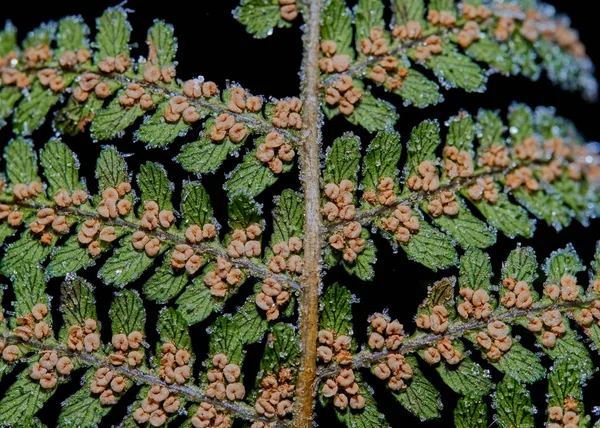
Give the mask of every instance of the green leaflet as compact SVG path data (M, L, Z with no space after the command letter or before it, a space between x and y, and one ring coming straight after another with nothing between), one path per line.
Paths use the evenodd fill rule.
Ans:
M231 229L244 229L253 224L262 224L261 207L251 196L245 193L238 193L231 197L228 207L229 223Z
M534 81L538 79L541 73L541 68L537 61L537 55L529 42L517 32L515 32L510 40L509 39L508 45L511 56L514 62L519 68L520 74L525 76Z
M398 115L393 105L372 95L368 90L365 90L356 105L354 110L351 115L345 117L350 123L364 127L369 132L373 132L385 130L391 128L395 124L398 119Z
M172 25L168 24L161 20L155 20L154 25L148 30L147 41L150 46L150 52L149 59L153 64L158 66L161 68L173 65L177 48L177 39L174 35L174 29Z
M486 150L490 145L504 145L504 134L507 129L502 120L498 112L483 109L478 112L477 119L477 123L478 139L479 143L478 152L480 154Z
M40 156L40 163L44 170L44 175L49 185L48 191L49 195L53 195L61 189L65 189L71 194L74 190L82 188L79 182L79 176L78 171L80 167L77 159L74 153L69 149L67 145L56 139L52 139L44 146Z
M2 222L4 223L0 223L0 245L3 244L6 239L16 233L17 229L9 225L8 222Z
M465 248L473 247L478 248L487 248L493 245L496 241L496 231L474 216L467 207L462 198L458 197L456 199L460 207L458 214L455 216L442 215L438 217L431 217L432 222L441 229L456 240L458 244ZM426 211L428 203L424 202L421 207Z
M530 137L535 133L533 113L529 107L523 104L513 104L509 109L508 117L509 125L509 131L511 136L510 141L512 145L522 143L526 138Z
M160 210L172 210L173 206L171 200L171 195L173 191L173 184L168 180L166 171L163 166L157 163L147 162L140 167L140 172L137 177L138 185L141 191L141 197L143 201L156 201Z
M97 319L96 309L92 286L79 277L75 277L66 281L61 284L61 311L63 315L64 324L63 328L65 332L70 326L77 325L83 325L87 319Z
M93 395L90 391L90 384L95 379L94 374L94 370L88 370L83 379L84 383L79 390L67 398L67 399L62 405L61 411L58 421L58 426L73 427L96 427L104 416L113 408L110 406L103 406L97 396ZM116 395L115 397L118 401L121 395Z
M167 122L164 118L164 111L169 102L163 102L156 110L153 114L145 117L144 121L139 128L134 134L135 139L146 143L151 147L159 147L168 145L174 141L178 137L186 135L190 127L188 123L181 119L174 123ZM201 116L207 114L207 111L200 110Z
M502 45L488 38L484 38L477 41L472 44L466 50L466 54L478 62L482 62L488 64L492 70L496 70L501 73L506 74L514 74L515 69L511 55L505 45Z
M67 100L66 104L56 112L52 125L59 133L73 136L79 134L93 117L96 111L102 108L104 104L104 100L97 97L95 93L91 93L88 97L87 101L83 103L78 102L75 98L71 97Z
M482 90L487 80L484 71L474 62L466 56L455 51L449 51L450 48L446 46L444 52L439 55L434 55L431 59L427 61L427 65L434 73L444 87L451 88L459 87L469 92L478 92Z
M408 75L403 81L403 86L392 91L403 98L405 106L411 105L422 109L432 105L436 105L442 101L442 96L439 90L439 86L434 82L430 80L422 74L414 69L410 69Z
M284 367L292 367L296 365L299 357L300 352L297 334L292 326L287 324L279 323L273 326L272 330L272 340L269 340L265 348L260 365L260 369L264 374L273 373L279 373L279 370Z
M326 155L326 165L323 174L323 179L324 183L334 183L338 184L343 180L349 180L356 185L359 165L361 156L360 151L360 142L357 137L347 133L335 140Z
M22 98L23 94L17 87L12 86L8 87L4 87L0 88L0 129L6 125L6 119L14 112L14 107L18 101Z
M563 406L565 398L569 397L574 398L580 402L582 398L582 384L587 380L581 374L580 368L578 367L576 359L565 359L557 362L550 371L548 378L548 406ZM583 403L581 403L581 410L583 410Z
M585 90L585 82L588 72L583 69L578 61L569 53L562 51L560 47L544 40L540 40L534 47L541 60L544 67L551 82L558 85L563 89L572 91L577 90Z
M532 383L537 381L545 375L546 369L542 366L539 358L537 355L523 347L520 343L513 341L513 345L509 351L497 362L491 364L508 377L512 376L516 381L526 383Z
M407 146L408 156L404 170L404 174L406 177L415 172L417 168L424 160L435 160L435 151L441 142L439 125L437 121L426 120L421 123L411 131L411 138Z
M203 186L198 182L190 182L184 184L181 197L181 210L183 222L184 225L203 225L214 221L213 216L213 210L211 205L210 196Z
M518 246L515 250L511 251L505 263L503 263L502 270L502 279L509 278L513 278L517 281L524 281L531 285L539 275L537 274L538 264L534 250L530 247L522 247Z
M552 188L559 196L567 206L573 210L578 221L584 225L589 224L590 219L597 215L598 211L598 195L589 188L586 183L576 182L570 179L567 175L564 174L552 183Z
M221 316L212 324L209 330L210 334L209 351L210 356L220 353L225 354L228 358L228 362L241 365L244 355L242 338L240 334L239 327L232 317L228 316Z
M39 237L37 237L29 230L21 234L20 238L12 244L6 249L4 257L0 261L0 273L6 276L11 277L18 273L27 274L32 267L39 267L50 253L53 245L43 245L40 241ZM53 244L55 243L56 239L54 239Z
M571 224L574 214L568 206L564 205L559 195L546 192L544 189L531 193L521 187L512 192L514 197L535 216L544 221L559 231L564 227L568 227Z
M178 311L172 308L169 308L162 311L159 316L157 324L157 328L160 336L160 343L156 344L159 348L163 343L172 342L178 349L183 348L190 350L192 349L192 342L187 323Z
M407 244L401 244L400 246L406 253L408 258L421 264L434 271L446 268L456 264L458 260L458 256L453 242L448 236L434 228L424 221L420 221L420 231L412 236L410 240Z
M480 250L476 249L470 249L465 252L460 261L459 289L464 288L470 288L474 290L481 289L489 291L491 284L492 268L489 256Z
M99 189L101 192L109 187L116 188L120 183L129 181L126 162L120 153L112 146L106 146L101 152L97 161L96 173L96 177L98 181Z
M413 370L413 376L407 383L407 388L393 392L393 395L404 408L417 417L423 420L435 419L439 417L442 406L440 394L435 386L426 379L424 375L418 367L417 361L414 357L410 356L406 358Z
M385 26L385 22L383 17L384 11L384 6L381 0L359 0L354 9L354 13L357 51L358 50L362 39L369 39L369 33L371 28L376 27L383 29Z
M17 106L13 118L13 129L16 135L20 135L29 136L44 123L52 106L58 102L60 98L60 94L55 93L51 90L42 86L37 80L33 84L31 89L28 94ZM72 79L67 80L66 75L62 74L66 85L70 83Z
M137 119L145 114L145 111L140 107L138 103L128 109L122 107L118 98L126 92L123 90L117 92L113 100L104 108L96 112L91 124L90 132L93 140L107 140L116 138L124 134L125 129L131 126Z
M452 0L430 0L428 8L429 10L446 11L454 12L454 1Z
M586 377L591 377L594 372L594 364L587 349L583 344L580 337L570 327L567 319L563 317L564 322L567 330L563 335L557 338L556 345L552 348L542 347L543 351L554 361L569 360L573 360L577 361L579 373ZM537 335L538 343L541 343L541 335Z
M4 57L11 51L17 49L17 32L16 28L11 21L6 21L3 28L0 32L0 57Z
M473 152L473 141L475 137L475 127L472 116L462 112L460 115L451 118L446 139L446 146L455 146L459 151L462 150L471 153Z
M425 10L424 1L422 0L394 0L392 4L394 11L396 20L399 25L405 24L409 21L416 21L424 23Z
M97 26L98 32L96 38L96 44L98 49L94 57L96 63L107 57L115 57L119 54L124 54L129 58L129 48L128 44L130 39L131 27L127 19L127 14L126 10L120 7L108 8L97 21Z
M67 51L75 52L80 49L87 49L88 45L87 38L89 34L89 28L86 24L82 22L81 18L70 16L72 17L67 17L60 20L58 26L58 31L56 37L56 42L60 53Z
M469 198L470 202L479 210L489 224L497 229L510 238L521 236L527 238L533 236L535 228L535 221L529 217L528 212L523 208L510 202L506 194L499 192L498 199L493 205L482 198L478 201L474 201ZM463 191L463 196L468 197L467 191Z
M365 399L365 407L362 411L356 412L352 411L349 407L343 411L339 411L336 407L336 415L340 421L344 423L349 428L377 428L388 425L384 415L377 410L377 404L369 390L364 386L358 391Z
M444 382L455 392L462 395L472 394L477 395L487 395L493 389L494 385L488 373L478 364L472 361L470 358L466 357L457 365L451 366L443 362L437 366L436 370Z
M246 301L242 307L233 315L233 320L238 327L239 336L245 345L255 343L261 340L267 331L269 324L261 311L259 311L253 296L250 296Z
M332 330L338 335L347 335L351 334L352 328L352 318L351 305L353 298L350 292L345 288L336 283L328 287L324 294L321 302L322 307L319 324L319 329Z
M534 419L534 409L529 392L523 385L513 378L508 375L499 383L494 396L494 406L496 410L496 421L499 426L503 428L511 428L518 427L523 428L535 426Z
M454 423L456 428L486 428L488 425L487 406L480 396L467 396L458 400L457 405L454 411Z
M8 179L11 184L23 183L28 184L35 181L40 181L37 164L37 158L33 148L33 144L31 140L18 137L9 142L4 151L4 156L6 163L6 174Z
M336 42L337 47L336 54L348 54L352 60L354 57L354 50L352 46L352 15L344 0L327 0L322 11L322 15L321 36L322 40L331 40Z
M436 282L430 287L429 286L427 297L419 307L419 313L423 313L430 314L435 306L439 305L451 307L454 296L454 286L456 281L454 277L444 278Z
M210 139L202 137L197 141L187 144L182 147L181 152L176 159L186 171L192 172L198 174L204 174L216 171L227 157L228 154L236 150L238 146L230 141L229 139L225 139L222 143L213 143Z
M56 31L56 22L49 22L47 23L42 23L39 27L28 33L23 43L23 49L25 50L31 47L35 47L41 44L45 44L50 46L54 38Z
M193 280L191 284L186 289L179 297L176 302L178 310L185 319L189 325L195 324L204 320L212 313L221 309L223 306L227 297L223 298L216 297L211 294L209 288L204 284L203 280L204 276L200 275Z
M125 290L116 294L116 296L110 308L109 313L112 325L112 335L121 333L128 334L133 331L144 332L145 316L145 311L143 302L139 295L136 291L129 290Z
M238 164L229 176L225 184L225 188L230 195L240 191L245 191L249 193L253 196L257 196L267 188L273 185L277 180L280 175L272 172L268 165L259 161L256 156L256 151L254 150L245 155L242 162ZM286 162L283 165L282 173L289 172L294 164Z
M585 271L585 267L571 244L569 244L566 248L553 252L544 263L544 269L547 278L546 283L549 284L560 284L560 280L563 275L570 275L575 276L580 272Z
M360 279L364 281L371 281L374 279L375 275L374 265L377 259L376 256L376 248L370 236L368 229L363 227L361 233L361 238L365 240L366 245L362 252L358 254L356 259L354 262L350 263L342 259L342 263L346 271L351 275L355 275Z
M302 195L289 189L285 189L275 201L275 205L273 217L273 232L271 237L271 241L273 245L283 241L287 242L290 237L302 237L304 218L304 208Z
M155 258L149 257L145 251L139 251L133 248L128 234L123 240L122 246L116 249L110 258L105 263L99 271L99 277L107 284L121 288L137 279L149 268L154 264ZM161 251L164 251L165 247L163 244Z
M165 256L163 261L156 271L143 285L143 295L147 298L158 303L166 303L170 300L178 295L185 287L189 282L190 278L183 268L181 271L175 271L171 264L172 257L172 251L169 251Z
M263 38L269 36L274 28L290 27L291 23L282 19L280 13L280 3L276 0L242 0L240 6L234 10L234 17L242 24L246 26L246 31L257 38Z
M18 426L29 427L34 416L51 396L55 390L48 391L43 389L38 381L32 380L29 376L29 370L25 370L19 376L16 382L9 386L0 402L0 415L2 415L2 426Z
M46 291L46 281L44 276L44 272L40 267L31 268L25 273L17 272L14 277L12 286L16 298L16 302L14 306L15 312L19 315L24 315L31 312L31 310L36 304L41 303L48 305L49 301Z
M382 177L387 177L392 178L396 183L399 172L397 166L401 157L402 149L400 142L400 137L398 133L391 131L385 131L377 134L369 146L363 160L362 171L363 178L361 182L364 192L376 189Z

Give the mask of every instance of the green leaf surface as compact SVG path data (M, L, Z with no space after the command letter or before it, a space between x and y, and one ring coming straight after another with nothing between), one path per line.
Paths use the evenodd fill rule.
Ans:
M287 242L292 237L302 237L304 218L304 210L303 199L301 194L295 192L290 189L285 189L275 201L275 205L273 217L273 232L271 238L271 243L276 244L283 241Z
M9 386L3 395L0 405L1 425L8 427L15 427L19 426L26 427L32 426L32 421L35 415L42 407L55 390L48 391L43 389L40 384L29 377L28 370L20 374L16 382Z
M291 325L279 323L272 327L272 340L269 340L266 347L261 361L260 368L265 374L272 373L279 373L280 368L295 366L299 357L300 351L297 334Z
M225 184L225 188L230 195L240 191L245 191L253 196L257 196L267 188L271 186L277 181L279 174L273 173L269 167L257 159L255 151L252 151L244 156L243 161L236 166L229 176ZM290 164L284 164L284 170L281 172L287 172L290 168Z
M354 9L354 16L357 46L359 47L362 39L369 39L369 35L371 28L377 27L383 29L385 26L385 22L383 17L384 11L384 6L381 0L359 0Z
M108 259L99 271L99 276L106 284L118 287L123 287L139 278L144 272L154 264L155 259L147 255L145 251L139 251L134 249L131 243L129 236L125 236L123 245L116 249L112 256Z
M144 303L137 292L130 290L126 290L117 293L109 311L110 318L112 325L112 335L121 333L128 334L134 331L144 332L145 318L145 314Z
M509 278L513 278L517 281L524 281L530 284L532 284L538 276L537 272L538 264L534 250L530 247L522 247L518 246L516 250L512 250L502 268L502 279Z
M89 34L89 27L84 23L80 17L70 16L60 20L58 26L58 31L56 37L56 42L60 52L70 51L75 52L80 49L88 49L88 45L87 38Z
M156 271L144 284L142 289L145 297L158 303L166 303L178 295L185 287L189 281L189 277L184 270L175 272L171 264L172 256L172 252L168 252L163 261Z
M97 111L92 121L90 130L92 137L96 140L107 140L114 139L120 136L124 135L124 131L133 124L140 117L144 115L145 111L137 104L128 109L122 107L119 101L119 97L124 94L124 91L118 91L114 99L109 103L107 107Z
M269 36L274 28L279 27L289 27L291 24L281 18L280 9L281 6L277 0L242 0L239 7L234 11L235 18L242 24L246 26L246 31L257 38L263 38Z
M361 156L360 151L360 143L358 139L350 134L345 134L335 140L326 155L326 165L323 174L324 183L334 183L338 184L343 180L349 180L356 185L359 165Z
M393 393L393 395L405 409L417 417L423 420L428 420L440 417L442 406L440 395L437 389L424 375L418 367L418 363L414 357L407 357L406 359L413 369L413 376L408 382L407 388L401 389Z
M546 283L551 284L560 284L560 280L563 275L570 275L575 276L586 269L572 245L568 245L566 248L553 252L544 263L544 270L547 278Z
M228 362L240 365L243 360L244 355L242 338L240 334L239 327L232 317L228 316L221 316L211 325L210 330L209 355L212 356L219 353L225 354L228 358Z
M345 117L352 124L361 126L370 132L382 131L393 127L398 119L398 115L393 105L372 95L369 91L364 91L360 100L355 104L355 108L351 115Z
M474 396L467 396L458 400L457 405L454 411L454 423L456 428L484 428L488 427L487 406L482 397Z
M87 283L82 278L76 277L64 282L61 286L61 311L63 315L65 329L74 325L83 325L87 319L97 319L96 307L93 293L93 289L91 285Z
M89 254L87 246L80 244L76 235L72 235L63 244L55 248L51 255L50 261L46 268L46 272L49 277L63 277L88 267L95 263L94 258Z
M415 70L410 69L407 76L403 81L402 87L392 91L404 99L404 106L411 105L417 108L425 108L439 103L443 100L438 84L430 80L421 73Z
M209 195L205 188L198 182L190 182L184 184L181 199L181 211L184 225L202 225L213 222L213 211Z
M574 213L568 206L564 205L562 200L558 195L541 190L531 193L522 188L514 190L513 194L519 203L535 216L544 221L559 231L564 227L570 226Z
M168 308L160 313L157 324L157 328L160 336L160 343L172 342L178 349L184 348L190 350L192 349L192 340L188 329L188 325L186 321L178 311L173 308Z
M172 210L173 206L171 200L171 195L173 191L173 184L168 180L166 171L164 167L157 163L147 162L140 167L140 172L137 178L138 185L141 191L141 197L143 201L156 201L160 210Z
M369 146L363 160L362 173L363 177L361 182L363 187L363 191L375 190L379 184L382 177L387 177L392 178L396 183L399 172L397 166L400 160L402 149L400 142L400 137L398 133L391 131L385 131L377 134Z
M513 61L510 52L506 49L505 45L502 45L488 38L484 38L477 41L472 44L466 50L466 54L476 61L488 64L492 70L496 70L501 73L506 74L512 74L514 69Z
M458 263L458 256L453 241L446 235L433 227L424 221L420 221L420 231L413 235L408 243L400 245L410 259L424 265L434 271L447 268Z
M393 0L393 8L398 25L402 25L407 23L409 21L416 21L424 23L425 11L425 6L423 0Z
M129 57L129 49L128 45L131 31L131 27L127 19L127 11L121 7L108 8L97 21L98 32L96 38L96 43L98 50L95 55L96 63L106 57L115 57L119 54L123 53Z
M207 138L201 138L200 140L187 144L182 147L181 153L177 156L177 160L181 165L184 170L198 174L204 174L216 171L227 157L227 155L235 150L237 146L228 139L218 144L211 141Z
M176 302L178 310L185 319L189 325L195 324L204 320L211 314L221 309L225 302L225 298L216 297L211 294L209 288L203 283L203 276L198 276L193 281L179 297Z
M489 256L480 250L476 249L468 249L460 260L459 288L470 288L474 290L481 289L488 291L491 285L492 268Z
M319 324L321 330L326 329L332 330L338 335L349 335L352 331L352 319L351 304L353 300L351 293L346 288L341 286L337 283L328 287L322 299L322 307Z
M25 136L29 136L43 124L48 116L52 106L58 102L60 98L60 94L55 93L51 90L42 86L37 80L27 95L18 105L13 116L13 129L16 134Z
M508 377L510 376L519 382L528 383L532 383L537 381L545 375L546 370L540 361L540 359L537 355L523 347L520 343L513 341L513 345L509 351L497 362L492 364Z
M327 0L322 11L321 40L331 40L335 42L337 47L336 54L349 54L351 59L354 58L354 50L352 47L352 15L344 0Z
M443 363L437 366L436 369L443 381L455 392L461 395L473 394L476 395L487 395L493 389L494 385L490 377L482 367L467 357L461 361L458 365L452 366Z
M12 185L20 183L27 184L36 181L40 181L37 165L37 158L33 148L33 144L31 140L25 139L19 137L10 141L4 150L4 157L6 161L6 174L9 181Z
M151 57L152 63L160 68L172 66L174 61L177 48L177 39L174 35L174 29L172 25L168 24L161 20L156 20L150 29L149 28L147 39L149 44L151 44L151 52L155 52L155 56Z
M96 172L96 177L98 181L100 192L110 187L115 188L122 182L129 182L129 179L127 169L127 165L122 155L112 146L106 146L100 153L97 163Z
M462 113L457 116L451 118L446 137L446 145L455 147L460 151L466 151L472 154L473 150L473 141L475 137L475 127L472 116L466 113Z
M11 21L6 21L3 28L0 32L0 57L5 57L8 53L17 49L17 30Z
M257 307L254 297L250 297L238 311L233 316L233 320L238 327L239 335L244 344L248 344L255 343L261 340L268 328L268 323L264 315Z
M56 139L52 139L44 146L40 156L40 163L44 169L44 175L49 185L48 191L49 195L54 195L59 189L64 189L71 193L75 190L82 187L79 181L79 173L80 165L74 153L70 150L66 144Z
M510 238L514 238L518 236L529 238L533 236L535 229L535 221L530 218L526 210L520 206L513 204L509 199L506 194L499 192L497 201L493 204L483 199L476 201L470 200L473 205L479 210L489 224L497 229ZM463 192L463 195L468 198L467 192Z
M151 147L161 147L171 144L176 138L185 136L191 126L182 119L174 123L167 122L164 118L164 111L169 102L163 102L152 115L146 116L144 121L134 134L134 138L142 142L146 143ZM207 114L202 109L200 113Z
M9 87L4 87L0 88L0 129L6 125L6 119L11 116L14 110L14 107L19 100L23 97L23 92L13 85Z
M503 428L511 428L518 427L523 428L535 426L534 419L534 409L529 392L523 385L509 375L506 375L503 380L499 383L494 396L494 406L496 410L496 421L498 425Z
M228 207L229 223L231 230L238 229L245 229L252 224L262 224L261 208L259 204L249 195L245 193L238 193L231 197Z
M418 166L425 160L435 160L435 151L441 142L439 125L437 121L427 120L422 122L411 131L411 138L407 146L408 157L407 159L404 173L407 176L416 172Z
M449 51L449 47L445 47L445 51L439 55L435 55L427 61L427 66L430 67L443 86L451 88L461 88L469 92L480 92L487 81L484 71L474 62L468 57L455 51Z

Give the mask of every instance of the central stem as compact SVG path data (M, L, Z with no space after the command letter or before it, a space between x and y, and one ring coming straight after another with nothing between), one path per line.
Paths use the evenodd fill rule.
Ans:
M299 304L301 361L296 390L297 397L294 427L299 428L308 428L312 426L314 406L314 383L316 379L316 351L318 327L321 247L322 245L320 203L320 163L321 117L318 89L320 76L318 67L319 53L321 11L323 4L323 0L311 0L305 15L305 31L303 39L304 54L302 66L303 78L302 94L303 106L303 121L305 128L300 156L302 167L305 211L304 216L304 274Z

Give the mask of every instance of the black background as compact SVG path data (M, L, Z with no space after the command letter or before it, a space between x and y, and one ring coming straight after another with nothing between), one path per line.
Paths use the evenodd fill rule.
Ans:
M179 43L178 57L178 77L185 79L201 75L223 87L228 80L238 82L253 93L281 97L298 95L300 82L301 32L298 23L291 30L276 30L273 37L255 41L230 14L237 1L154 2L128 1L126 7L133 10L129 17L133 30L132 40L138 47L132 56L146 55L145 36L154 19L159 18L174 24ZM523 102L533 106L555 106L559 114L573 120L589 142L600 138L597 127L600 105L583 102L578 94L565 93L554 87L544 78L535 83L521 77L491 77L485 94L466 94L459 90L445 91L445 104L423 110L399 107L400 119L397 128L405 142L412 127L425 118L437 118L443 121L463 108L474 114L480 107L498 109L504 113L513 101ZM407 260L403 253L393 254L387 242L375 236L379 250L375 282L366 283L350 278L341 268L334 268L323 278L326 286L338 280L361 299L354 307L356 338L365 343L366 317L387 307L391 316L397 318L411 330L414 311L425 296L427 285L444 276L457 274L456 269L435 273ZM539 222L534 239L513 241L499 234L497 243L489 252L497 275L502 262L517 243L535 246L540 262L553 251L571 242L587 264L592 260L596 239L600 238L600 222L594 220L589 228L574 224L559 233ZM81 15L92 28L95 20L111 2L95 1L57 1L53 2L13 2L10 11L4 1L0 10L0 23L9 18L19 29L20 38L40 23L70 15ZM142 144L132 142L131 133L111 143L124 153L136 153L127 160L135 174L140 163L149 160L164 163L174 183L194 178L171 160L178 152L183 142L195 140L196 132L179 139L168 148L147 150ZM597 39L597 17L581 2L555 0L549 2L572 18L573 26L578 29L593 61L600 64L600 54ZM393 427L419 425L420 421L402 408L376 379L366 375L382 410ZM89 190L96 191L92 173L101 145L92 143L88 135L63 139L77 154L81 163L81 175L88 177ZM208 188L218 218L225 224L226 195L221 191L225 172L232 170L236 160L229 160L217 174L203 178L203 184ZM68 384L63 385L38 414L48 426L55 426L60 402L80 387L77 372ZM424 367L424 371L440 390L444 404L441 419L422 424L426 426L447 426L452 424L452 413L457 396L440 381L434 370ZM97 287L98 313L104 324L109 324L107 313L113 290L101 285L96 277L97 269L91 269L83 275ZM338 118L324 126L324 146L329 146L334 138L348 129L363 137L364 147L370 135ZM103 426L117 425L126 413L126 406L133 401L136 391L133 387L105 419ZM207 328L214 315L208 321L192 327L196 355L202 360L206 354ZM287 177L259 198L269 214L271 196L288 187L301 189L295 173ZM541 380L531 388L534 403L539 411L535 422L541 426L544 421L546 382ZM244 370L249 383L257 369L262 345L250 346ZM600 404L600 382L594 378L585 388L587 411ZM152 341L159 306L147 301L147 332ZM318 422L322 426L338 426L332 409L319 410ZM38 149L53 134L47 124L33 136ZM248 284L240 294L228 302L226 310L231 313L251 291ZM48 287L57 308L60 281L52 280ZM0 390L4 392L24 365L0 382ZM0 131L0 146L4 146L11 136L10 128ZM523 331L522 341L533 350L529 335ZM132 286L139 290L148 274ZM55 328L60 327L60 317L55 309ZM4 304L12 298L8 289ZM550 365L548 358L542 357L546 367ZM109 340L108 329L102 339ZM594 357L597 367L599 362L596 352ZM387 98L399 104L398 98ZM587 280L587 275L581 275L581 281ZM481 361L476 352L472 358ZM174 203L178 204L176 190Z

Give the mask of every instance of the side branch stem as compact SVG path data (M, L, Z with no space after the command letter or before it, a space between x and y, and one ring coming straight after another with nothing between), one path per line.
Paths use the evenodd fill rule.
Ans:
M304 55L302 64L303 84L301 95L303 103L303 122L305 128L300 153L302 168L305 210L304 215L304 273L299 305L300 327L299 331L301 352L300 367L296 389L296 408L294 424L295 428L310 428L313 423L314 401L314 385L316 378L316 350L318 327L322 237L321 232L322 225L320 210L320 162L321 116L318 90L319 86L319 70L318 66L320 34L321 11L324 0L312 0L304 17L305 29L303 40Z

